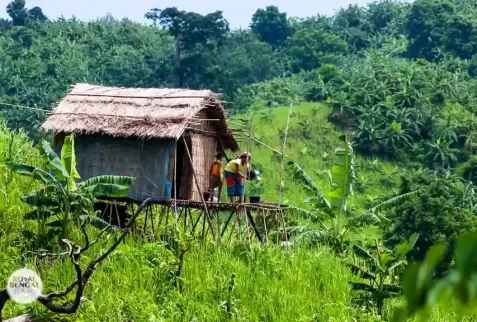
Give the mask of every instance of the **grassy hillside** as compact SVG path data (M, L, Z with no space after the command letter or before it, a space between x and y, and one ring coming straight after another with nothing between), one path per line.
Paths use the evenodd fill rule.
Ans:
M292 111L285 153L289 157L285 159L282 202L288 204L308 209L301 187L293 180L291 172L286 167L287 160L292 160L298 163L313 178L315 182L322 190L323 194L327 196L330 185L328 172L332 166L334 150L340 146L339 136L344 134L339 129L328 121L329 109L326 105L318 103L302 103L292 107ZM400 185L400 175L405 172L396 164L375 158L369 158L361 156L356 153L354 162L356 177L354 187L354 195L351 199L351 208L359 212L374 206L380 197L389 198L396 194L395 189ZM234 121L244 123L248 120L253 120L252 127L253 136L276 150L281 151L283 144L283 134L285 130L289 111L288 105L274 108L256 107L250 114L234 116ZM281 156L270 149L258 143L252 143L252 167L260 170L263 182L263 192L260 199L271 202L277 202L280 179ZM357 238L377 237L378 233L375 227L366 228L366 233L360 233ZM245 151L249 143L247 138L242 140L241 148ZM249 127L243 126L244 131Z
M239 245L219 249L194 247L187 255L184 274L185 290L181 296L173 286L170 273L175 264L173 255L160 243L147 242L136 236L131 236L95 273L85 293L86 300L78 313L70 317L44 315L45 321L221 321L227 318L222 303L228 299L228 288L231 275L236 273L236 285L231 297L234 301L232 313L238 321L310 321L314 315L318 320L335 321L350 321L358 312L350 308L351 292L346 282L352 277L340 262L336 262L325 247L311 251L297 250L291 254L280 249L255 248L250 251ZM28 209L20 200L20 196L32 190L32 179L15 175L6 169L5 162L11 158L42 166L38 154L24 133L12 133L0 122L0 167L2 176L0 183L0 280L3 285L13 270L28 266L34 267L32 254L27 252L31 248L21 232L28 230L36 231L36 222L22 220ZM67 286L74 278L75 272L68 260L53 260L41 263L40 270L47 291L58 290ZM40 314L46 312L40 305L22 306L9 302L4 311L4 317L12 317L30 311ZM91 251L91 255L100 253L105 246L98 244ZM79 231L75 231L71 239L80 242L82 237ZM88 232L93 236L98 232L93 229Z
M137 236L130 236L113 255L98 268L87 287L85 300L78 313L70 316L45 315L45 309L39 305L22 306L9 302L4 311L4 317L12 317L29 311L43 316L46 321L89 321L222 321L227 320L224 301L231 301L231 319L238 321L376 321L359 306L353 306L354 296L347 282L356 278L324 247L283 250L273 246L265 247L254 245L251 250L240 244L225 246L221 248L193 246L186 256L184 275L184 293L180 294L173 285L170 273L176 265L174 255L161 243L151 243ZM14 175L5 169L5 161L12 156L17 160L25 160L29 163L41 165L37 152L23 133L12 134L2 123L0 127L0 162L2 177L0 183L0 278L3 284L13 270L34 264L30 246L22 235L23 230L35 230L36 223L23 220L23 216L28 210L20 200L20 196L32 190L32 180ZM333 148L338 132L326 124L326 109L320 106L321 111L314 117L314 131L311 138L298 145L297 123L300 115L312 115L313 105L303 104L295 109L288 153L307 168L318 169L329 165L325 157L314 163L314 155L319 155L329 148ZM44 281L45 291L60 290L67 286L74 278L74 269L68 260L50 259L41 263L38 269ZM298 187L286 178L288 188L285 195L289 202L301 203ZM266 150L255 147L254 154L258 163L264 165L272 161L272 155ZM257 126L256 134L269 144L279 145L277 134L263 131ZM433 321L455 321L454 313L443 313L438 309L434 309L431 314ZM366 193L377 193L381 176L367 168L367 174L374 178ZM265 180L277 182L277 164L263 170ZM278 130L287 113L285 108L277 108L274 128ZM97 244L91 250L90 256L98 255L107 244ZM326 177L310 171L319 183L326 187ZM232 293L228 291L233 272L236 276L235 287ZM300 153L307 143L318 152ZM80 231L74 231L71 239L79 242L82 238ZM266 197L273 199L275 192L267 185ZM391 310L399 301L389 302L386 310ZM317 140L326 130L331 134ZM371 160L362 160L363 165L372 164ZM265 124L263 120L258 120L256 125ZM98 232L91 228L90 235ZM327 145L325 150L320 142Z

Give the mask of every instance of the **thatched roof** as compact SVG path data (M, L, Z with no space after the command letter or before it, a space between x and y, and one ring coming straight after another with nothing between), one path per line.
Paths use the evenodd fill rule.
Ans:
M188 127L197 122L196 117L200 110L207 110L207 118L220 120L214 123L224 147L228 149L237 150L238 146L226 121L226 114L221 101L217 100L217 95L208 90L170 89L148 88L121 88L109 87L87 84L77 84L72 89L53 111L41 127L43 131L70 134L102 134L117 137L132 137L148 139L153 138L169 138L178 139Z

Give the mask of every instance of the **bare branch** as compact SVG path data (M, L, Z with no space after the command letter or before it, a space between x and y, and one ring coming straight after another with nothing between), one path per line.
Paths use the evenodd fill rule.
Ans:
M133 216L119 238L105 253L91 261L87 267L85 272L83 272L79 263L81 254L83 253L96 243L109 227L102 230L91 243L83 226L81 227L85 240L85 247L81 247L66 239L61 240L68 248L68 252L58 254L36 253L40 256L49 256L53 255L58 256L69 256L76 272L76 280L63 291L53 292L39 297L38 302L54 313L71 314L76 312L82 301L82 297L86 284L99 264L111 254L115 250L128 234L135 221L140 214L149 204L151 200L150 198L144 201ZM76 292L75 299L71 305L60 305L53 303L53 299L64 297L71 293L76 286ZM0 289L0 322L2 322L2 311L5 304L10 298L6 289Z

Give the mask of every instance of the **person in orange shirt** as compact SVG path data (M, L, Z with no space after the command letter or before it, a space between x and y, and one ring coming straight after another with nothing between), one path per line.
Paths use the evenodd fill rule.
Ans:
M218 202L222 201L221 200L221 198L223 183L223 176L222 165L223 155L219 152L215 155L216 160L212 163L209 174L210 181L209 186L209 192L212 200L212 198L213 192L215 188L218 188Z

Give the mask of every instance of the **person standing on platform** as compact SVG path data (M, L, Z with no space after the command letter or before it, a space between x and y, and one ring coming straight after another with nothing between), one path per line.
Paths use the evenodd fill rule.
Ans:
M227 192L231 202L234 203L234 197L239 197L239 202L242 203L244 202L244 179L248 177L249 170L249 162L251 159L251 154L246 151L232 160L226 165L224 173L225 173L225 176L227 188ZM244 174L243 172L247 172Z
M223 157L222 153L218 152L215 157L216 158L214 162L213 162L211 166L209 175L210 181L209 186L210 200L213 200L213 193L215 189L216 187L218 191L218 199L217 197L218 202L221 202L221 198L224 176L222 169L223 168L222 163Z

